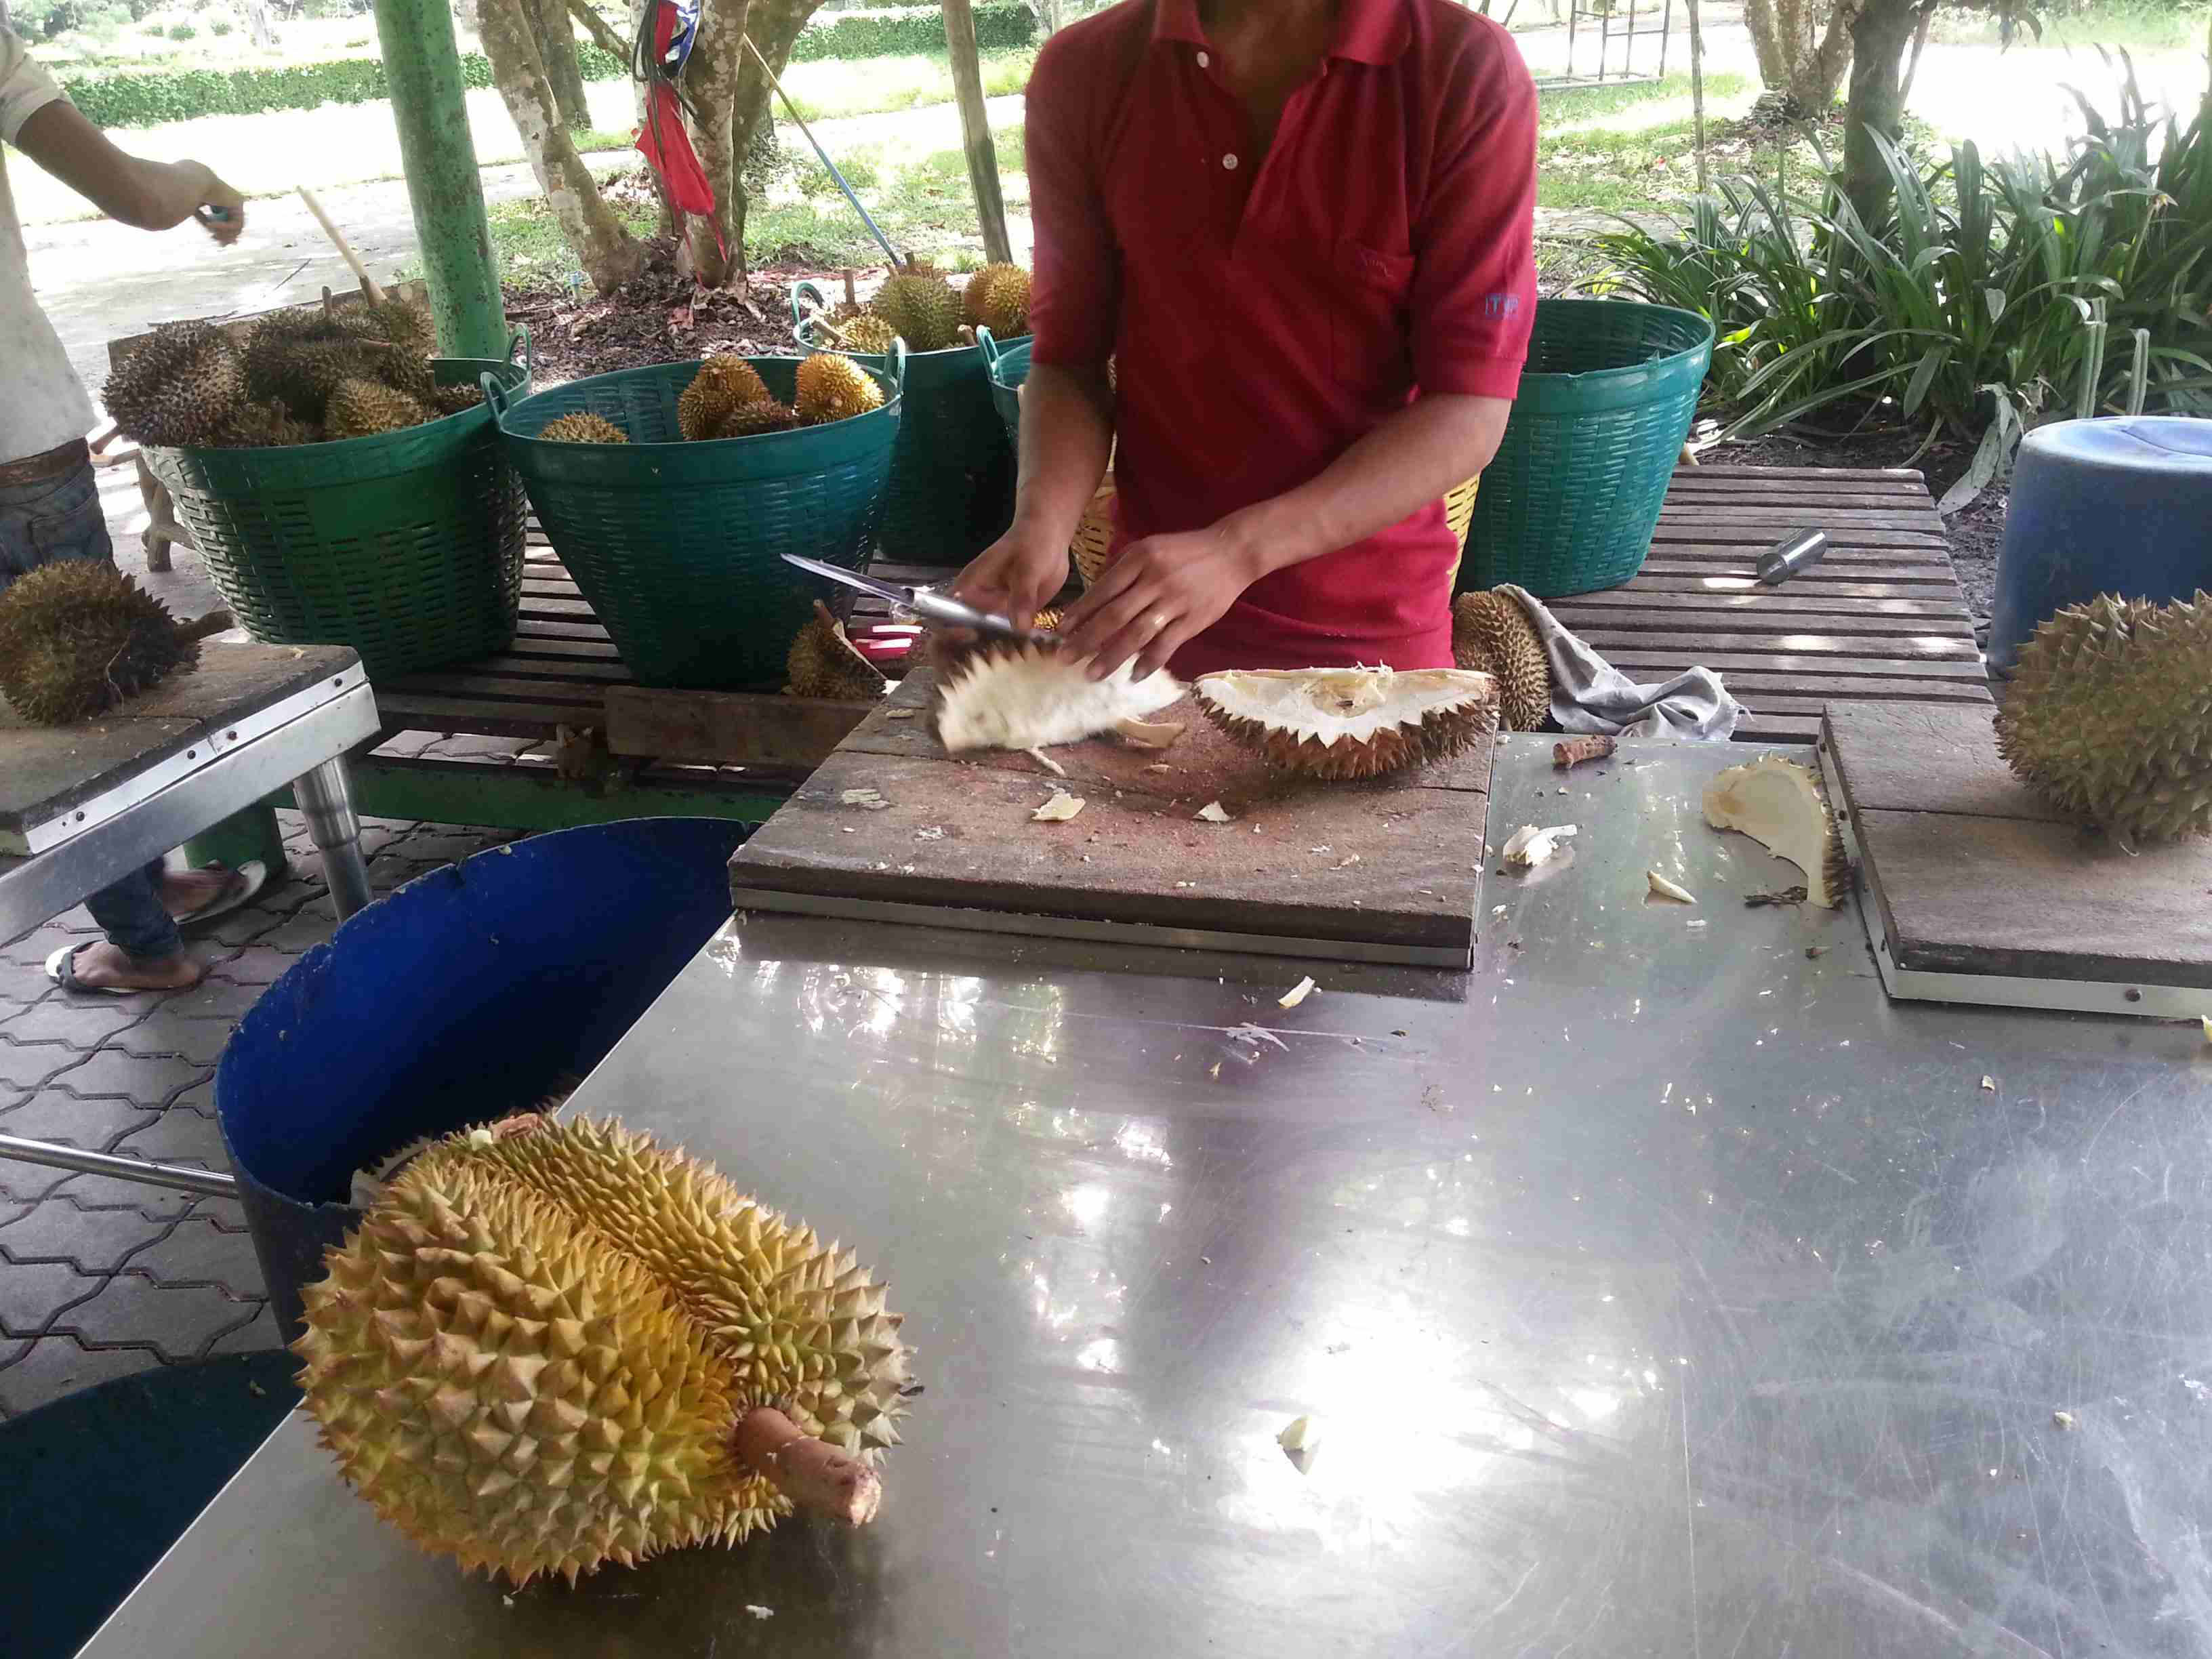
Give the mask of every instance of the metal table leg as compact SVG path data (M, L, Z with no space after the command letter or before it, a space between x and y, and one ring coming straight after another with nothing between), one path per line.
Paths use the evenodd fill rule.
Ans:
M322 763L294 781L294 797L307 821L312 838L321 854L326 879L338 920L343 921L370 902L368 880L359 842L359 828L348 770L343 757Z

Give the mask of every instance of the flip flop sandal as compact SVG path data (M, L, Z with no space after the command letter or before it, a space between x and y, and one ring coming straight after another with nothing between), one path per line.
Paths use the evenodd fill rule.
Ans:
M269 874L265 863L258 860L244 862L234 871L222 893L204 907L172 919L180 933L193 931L250 903L267 884Z
M66 993L76 995L104 994L119 997L148 994L144 989L116 986L90 986L78 980L74 971L74 958L80 951L88 947L88 943L60 947L46 958L44 966L46 978Z

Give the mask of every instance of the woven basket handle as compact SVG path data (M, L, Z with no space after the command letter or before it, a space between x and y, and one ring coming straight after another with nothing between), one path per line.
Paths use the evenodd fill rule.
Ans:
M511 363L515 361L518 347L521 351L527 384L534 385L536 372L534 341L526 323L514 325L505 355L506 361Z
M485 371L479 376L479 381L487 405L492 412L495 426L503 427L509 399L507 391L490 371Z
M908 349L902 337L894 337L891 350L887 356L885 366L893 381L897 395L902 399L906 389L909 356Z
M976 343L981 351L988 368L995 368L1005 350L997 342L988 326L979 325L975 330Z
M830 309L827 297L818 285L811 279L802 279L791 285L790 299L793 319L793 338L803 349L813 350L821 349L809 335L808 327L813 314L825 313Z

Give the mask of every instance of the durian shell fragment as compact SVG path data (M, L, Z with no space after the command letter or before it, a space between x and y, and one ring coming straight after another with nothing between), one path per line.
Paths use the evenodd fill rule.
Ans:
M1516 731L1540 731L1549 720L1552 681L1547 655L1524 607L1510 595L1493 591L1461 594L1453 605L1453 644L1455 665L1492 674L1499 683L1501 728Z
M58 560L32 569L0 592L0 691L21 718L37 724L63 725L87 720L198 662L198 645L179 631L165 604L141 590L135 580L104 561Z
M298 1344L307 1404L347 1477L381 1514L425 1547L522 1583L545 1572L573 1579L612 1559L629 1565L665 1548L742 1539L789 1511L787 1499L733 1454L732 1432L748 1411L767 1406L867 1466L896 1440L908 1358L883 1290L848 1253L760 1206L708 1167L607 1122L573 1118L506 1135L477 1130L437 1142L406 1164L328 1262L329 1278L305 1292L307 1331Z
M1743 832L1776 855L1796 864L1805 874L1808 901L1825 908L1837 908L1850 888L1848 856L1833 813L1824 796L1818 776L1806 766L1771 755L1720 771L1707 787L1702 802L1706 822L1715 829Z
M889 683L881 671L852 645L843 628L829 609L817 600L814 615L795 635L787 659L787 693L805 697L873 701L883 695Z
M2212 832L2212 594L2200 589L2191 600L2160 604L2103 594L2083 605L2066 607L2042 623L2023 649L1995 720L1997 750L2021 780L2048 800L2132 842L2161 841Z
M1498 727L1498 683L1489 673L1458 669L1395 672L1387 668L1228 671L1200 677L1192 690L1200 708L1219 729L1280 770L1326 781L1355 780L1445 761L1492 735Z

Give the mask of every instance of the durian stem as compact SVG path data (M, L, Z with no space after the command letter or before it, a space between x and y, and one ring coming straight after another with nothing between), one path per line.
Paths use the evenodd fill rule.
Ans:
M1605 758L1613 755L1617 747L1616 739L1611 736L1585 735L1554 744L1554 766L1559 769L1565 769L1584 762Z
M803 1434L787 1415L769 1406L750 1409L737 1424L734 1449L742 1462L772 1482L800 1511L854 1527L874 1519L881 1499L881 1482L872 1470L826 1443Z

